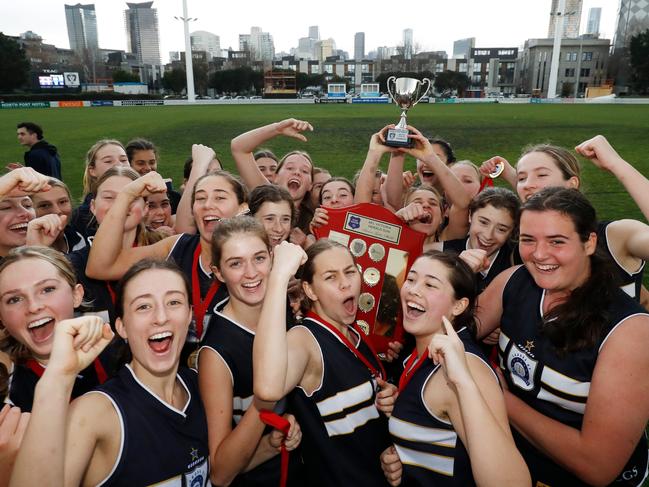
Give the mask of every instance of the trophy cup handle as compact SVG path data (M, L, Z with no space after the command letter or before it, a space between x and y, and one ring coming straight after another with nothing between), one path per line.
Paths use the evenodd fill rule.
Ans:
M423 78L422 81L422 85L424 82L427 83L427 88L423 92L416 102L413 103L413 107L415 105L427 94L431 87L431 80L428 78Z
M390 76L386 81L386 85L388 92L388 93L393 101L395 100L395 97L393 92L390 88L390 86L391 80L396 86L396 77L394 76Z

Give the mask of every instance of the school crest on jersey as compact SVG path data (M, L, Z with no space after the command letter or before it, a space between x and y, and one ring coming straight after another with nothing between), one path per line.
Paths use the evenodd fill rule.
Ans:
M510 349L507 358L507 368L510 372L510 376L513 383L518 387L526 391L530 391L534 389L534 377L538 363L538 361L532 358L517 345L513 345Z
M204 460L192 468L194 469L189 472L184 474L184 485L187 487L204 487L208 485L209 473L208 462L202 456L199 460ZM197 462L193 462L192 465L193 465Z

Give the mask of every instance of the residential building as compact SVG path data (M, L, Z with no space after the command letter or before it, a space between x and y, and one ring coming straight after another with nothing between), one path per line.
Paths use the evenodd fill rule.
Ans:
M517 72L516 68L518 55L518 47L500 47L498 48L472 48L470 54L469 62L467 68L467 74L471 81L471 88L474 90L480 90L484 93L496 93L513 94L516 90Z
M377 47L376 55L376 59L379 60L384 60L389 59L397 54L397 50L396 47L380 46L381 47Z
M125 24L127 36L128 50L136 55L140 64L157 65L161 64L159 33L157 9L153 8L153 1L140 3L127 3L128 9L124 11Z
M357 32L354 37L354 59L359 61L365 58L365 32Z
M554 38L555 32L556 20L561 21L563 18L563 38L576 38L579 36L582 7L582 0L565 0L565 7L563 12L558 12L560 0L552 0L549 22L548 34L548 38Z
M75 5L65 5L65 12L70 48L83 58L95 58L99 49L98 44L98 36L96 14L94 4L87 4L83 5L79 3Z
M315 47L316 40L309 37L299 38L298 47L295 52L295 56L298 58L310 60L316 58Z
M461 39L454 41L453 48L453 59L469 59L471 53L471 49L475 47L475 36L470 38Z
M315 41L315 60L323 61L327 58L333 56L336 49L335 41L331 38L327 39Z
M562 96L577 96L582 95L587 87L599 86L606 83L609 58L610 40L584 37L577 39L563 39L561 44L556 92ZM529 94L538 89L542 97L547 96L553 47L553 39L528 39L525 43L519 66L520 73L518 86L520 92Z
M205 31L195 31L190 34L191 50L194 51L204 51L208 53L209 58L221 57L220 39L218 35Z
M601 17L601 13L602 9L600 8L590 8L588 14L586 34L591 35L595 37L599 36L600 21Z

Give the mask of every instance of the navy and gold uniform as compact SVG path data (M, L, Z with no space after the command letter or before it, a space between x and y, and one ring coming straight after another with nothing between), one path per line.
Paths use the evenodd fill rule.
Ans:
M375 487L387 484L380 465L380 455L389 444L386 418L375 407L375 394L376 382L368 369L340 339L316 319L308 317L295 327L303 327L312 335L320 348L323 370L322 381L319 387L310 395L299 387L289 394L289 405L300 425L303 433L301 446L308 480L304 485L315 486L336 486L349 485ZM351 327L352 342L356 341L356 347L376 368L380 368L377 358Z
M478 292L481 293L491 282L496 276L513 265L514 265L513 248L511 242L506 242L498 251L492 262L490 267L484 271L476 274L478 285ZM468 244L469 236L462 239L443 241L443 252L453 251L459 254L465 250L469 249Z
M184 408L179 410L164 402L144 386L135 376L130 366L126 365L120 371L117 377L109 381L92 393L101 393L110 400L120 419L122 446L110 475L99 485L106 486L127 486L162 485L166 487L205 487L209 485L209 454L206 417L199 394L196 373L183 367L178 369L177 379L186 391L188 399Z
M226 303L218 303L210 320L210 324L201 348L201 354L206 347L216 353L226 366L231 375L233 391L232 428L236 427L253 401L253 368L252 359L253 343L255 332L232 320L220 312ZM280 456L278 455L247 472L240 473L232 482L232 487L260 487L264 486L273 487L279 486L280 476ZM284 408L283 400L274 410L278 413L282 413ZM294 472L289 472L288 481L295 480ZM298 458L293 454L290 459L294 460ZM266 430L264 434L271 432Z
M199 259L198 269L196 269L200 286L200 291L201 299L205 299L211 285L216 282L219 287L215 295L208 304L206 313L203 320L203 331L202 336L198 337L195 319L192 320L187 337L188 347L195 349L198 343L202 341L209 326L209 322L213 308L220 302L227 298L228 294L226 285L219 285L209 269L203 267L211 263L204 263ZM201 238L199 234L192 235L188 234L181 234L174 244L166 259L175 262L186 276L192 286L192 274L194 271L194 253L201 242ZM180 363L185 363L182 359ZM196 302L191 304L195 306Z
M541 313L545 291L538 287L525 267L521 267L512 274L503 291L503 311L499 341L500 364L511 392L543 415L579 430L582 424L592 378L600 348L619 324L629 317L647 312L619 289L608 309L610 323L593 347L579 350L563 356L558 356L548 338L539 333L542 322ZM529 467L533 481L553 487L562 486L578 487L587 485L537 450L514 430L514 435L517 445ZM640 486L647 471L647 442L644 434L613 486Z
M620 281L620 285L621 289L635 300L639 302L640 298L641 287L643 282L643 274L645 263L643 260L639 268L634 272L630 272L620 265L610 250L608 240L607 228L611 221L598 222L597 234L598 240L598 246L604 253L610 257Z
M417 370L397 398L389 423L389 431L403 467L401 485L405 487L414 486L471 486L475 484L467 451L450 422L431 413L424 400L424 390L434 374L440 372L440 365L436 365L429 357ZM457 332L465 347L465 351L478 357L489 367L483 354L471 337L467 328L463 328Z

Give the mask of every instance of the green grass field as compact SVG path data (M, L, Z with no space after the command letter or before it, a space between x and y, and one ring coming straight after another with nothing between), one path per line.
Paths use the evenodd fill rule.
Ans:
M226 169L234 168L228 142L238 134L257 126L290 117L309 120L315 128L307 144L291 139L276 139L266 145L278 154L297 148L307 150L319 166L328 167L334 174L352 176L363 162L370 135L386 124L398 121L399 113L396 107L383 105L226 105L186 107L104 107L100 108L0 110L0 142L2 162L22 161L23 148L16 141L15 124L28 119L42 125L47 139L58 147L62 157L64 177L76 197L80 196L85 151L98 139L110 137L126 142L131 138L139 136L151 139L159 146L161 158L160 171L178 184L182 179L182 163L189 154L192 142L211 145L225 162ZM497 154L507 157L513 164L525 144L547 141L569 148L598 133L605 135L625 158L637 166L642 173L649 175L649 142L646 137L649 124L649 106L571 105L429 105L418 105L410 112L409 121L426 133L443 137L453 143L459 158L478 162ZM643 217L614 178L584 162L585 190L596 206L602 218Z

